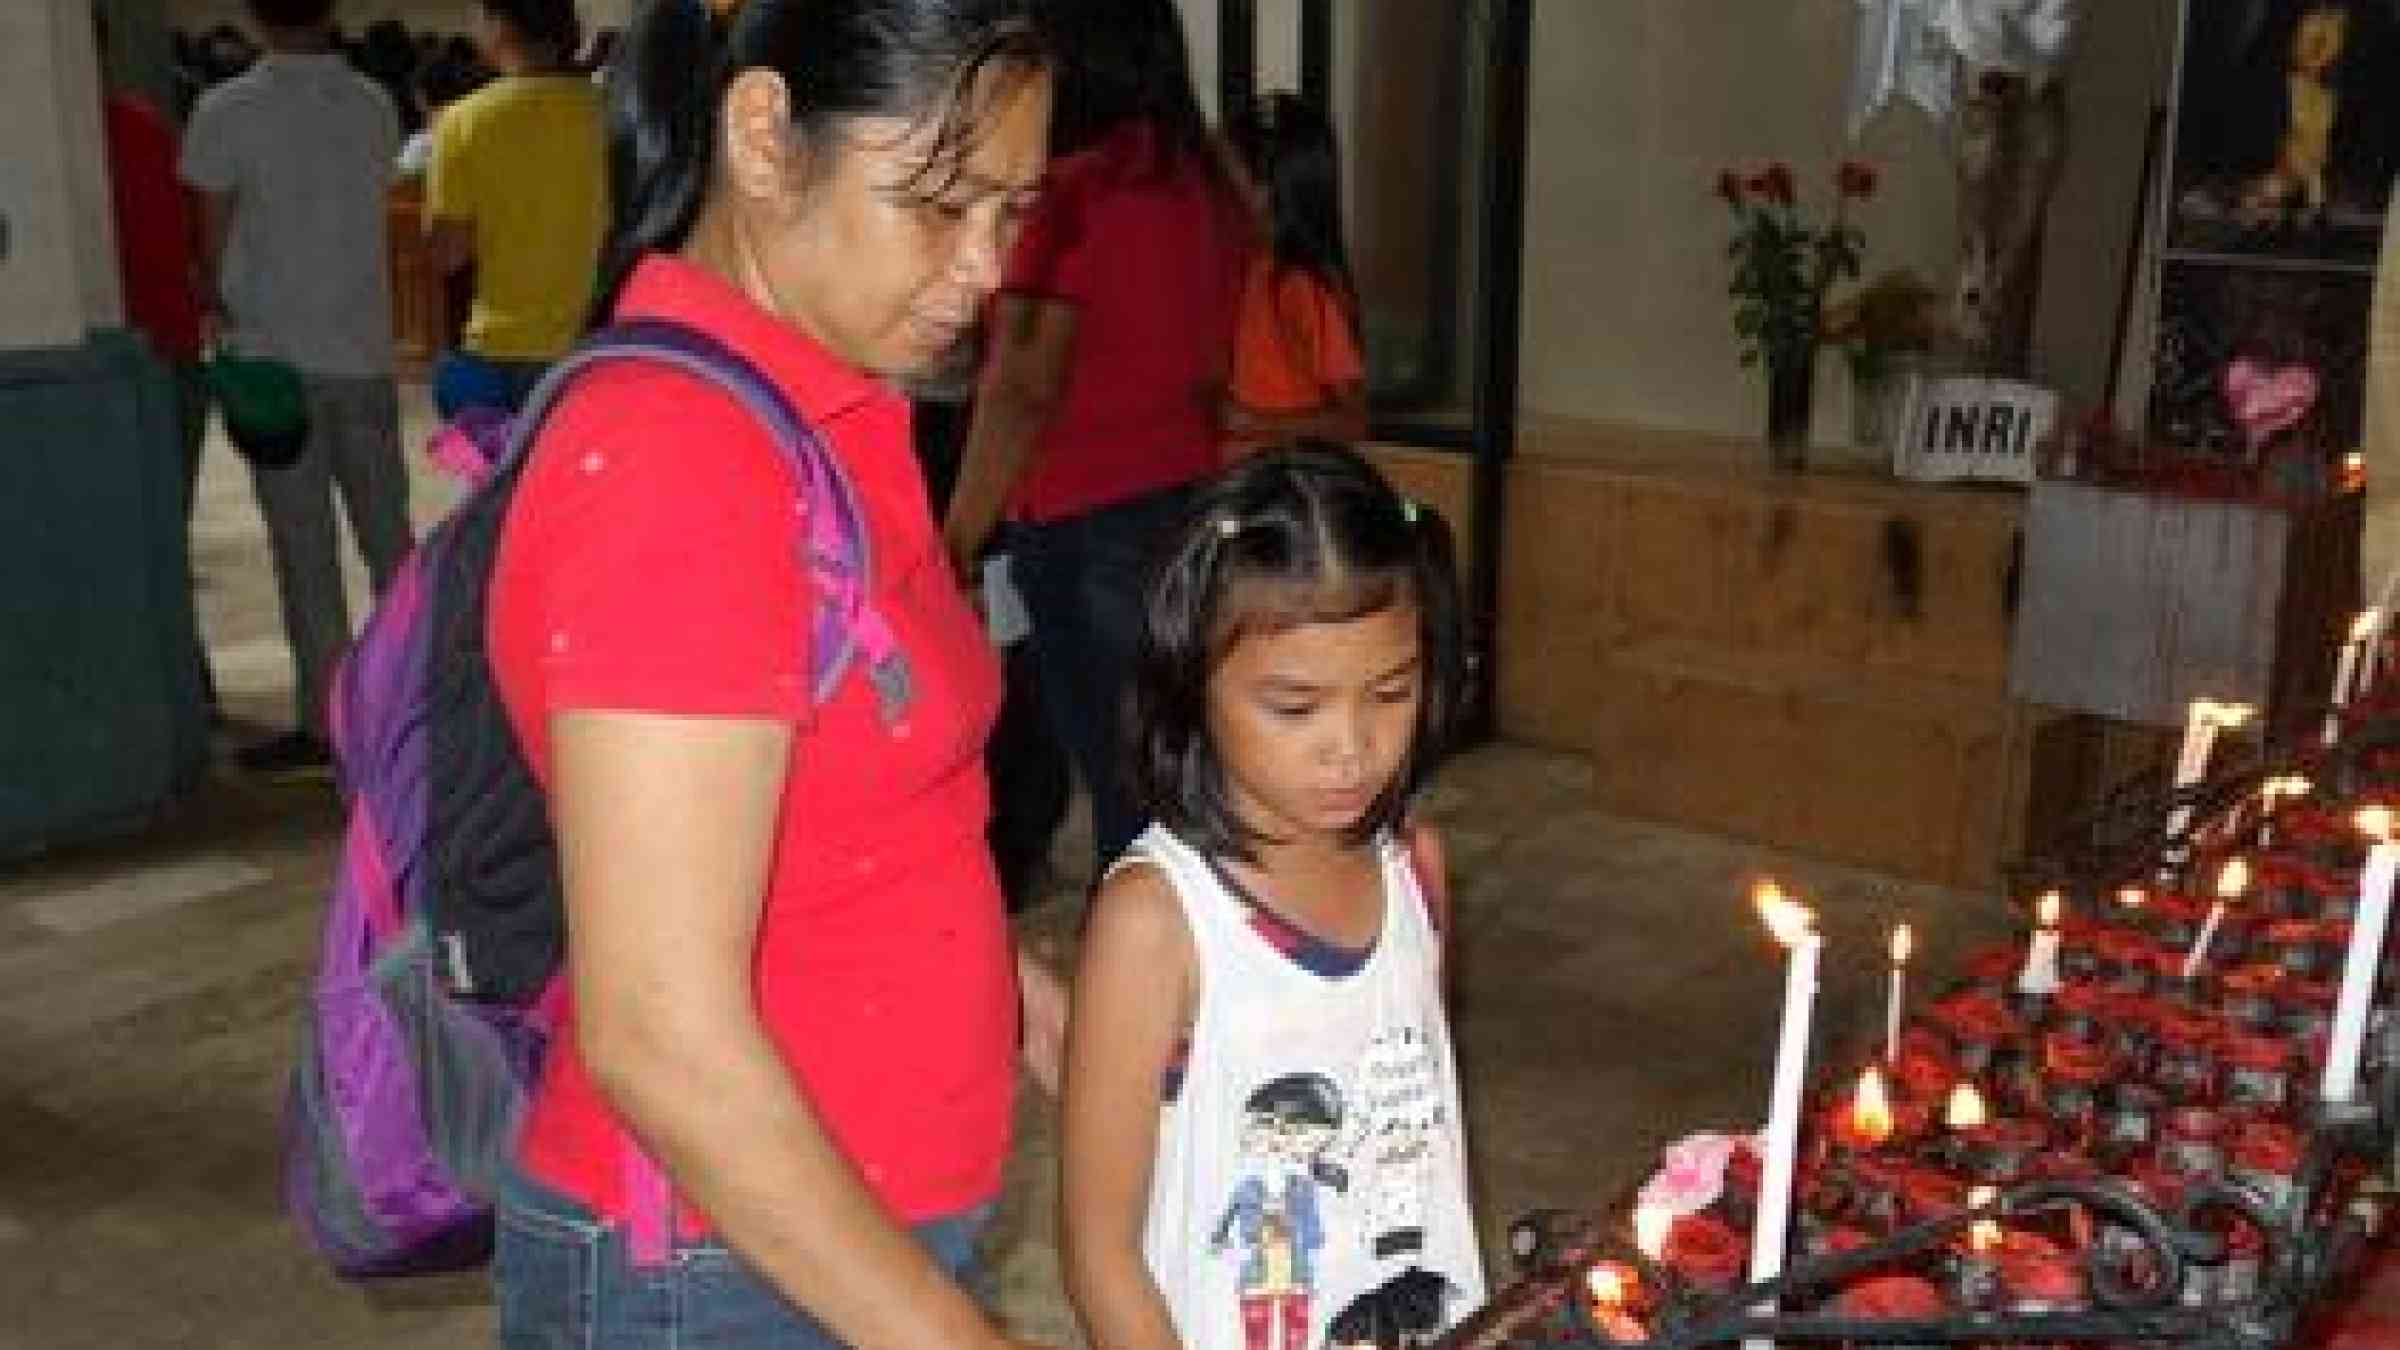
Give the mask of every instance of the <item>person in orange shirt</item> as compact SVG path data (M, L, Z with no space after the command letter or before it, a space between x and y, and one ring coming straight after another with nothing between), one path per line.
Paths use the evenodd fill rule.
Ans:
M1246 176L1245 190L1257 215L1264 244L1249 264L1239 307L1223 421L1228 455L1244 454L1267 445L1302 438L1362 440L1367 432L1365 369L1358 332L1358 305L1344 238L1339 157L1332 126L1323 112L1296 94L1281 92L1262 96L1230 125L1227 136Z

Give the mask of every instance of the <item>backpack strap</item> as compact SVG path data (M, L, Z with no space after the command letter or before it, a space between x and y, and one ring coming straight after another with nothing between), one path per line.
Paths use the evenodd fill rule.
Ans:
M817 430L804 419L773 381L732 348L687 324L642 318L604 327L552 366L527 397L494 475L518 473L550 411L578 377L594 368L626 360L665 365L687 373L731 396L761 422L800 480L805 513L801 560L819 590L811 632L812 702L828 702L854 660L862 660L886 727L899 722L913 698L913 680L890 626L870 600L874 547L854 485Z

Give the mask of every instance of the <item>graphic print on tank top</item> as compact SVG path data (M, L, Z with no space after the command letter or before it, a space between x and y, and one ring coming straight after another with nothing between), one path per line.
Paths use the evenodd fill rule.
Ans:
M1354 974L1331 978L1304 969L1249 923L1244 903L1182 842L1155 826L1130 855L1161 867L1182 900L1201 967L1201 1005L1191 1036L1189 1070L1181 1092L1163 1104L1145 1251L1188 1350L1324 1350L1428 1344L1484 1297L1480 1261L1466 1200L1463 1143L1430 924L1395 849L1385 849L1386 918L1375 948Z

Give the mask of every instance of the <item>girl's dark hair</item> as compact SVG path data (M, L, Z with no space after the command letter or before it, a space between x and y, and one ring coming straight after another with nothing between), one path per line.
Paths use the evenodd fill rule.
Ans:
M1083 149L1130 123L1145 123L1157 138L1162 170L1197 163L1213 178L1221 174L1214 138L1195 91L1182 20L1173 0L1043 0L1042 19L1061 58L1051 137L1052 154L1062 155Z
M1131 703L1134 786L1148 812L1207 855L1251 859L1258 844L1274 841L1238 817L1207 729L1209 685L1221 662L1242 637L1311 623L1347 621L1412 603L1418 618L1422 661L1418 724L1397 772L1348 834L1358 846L1401 824L1410 803L1448 747L1464 701L1465 669L1462 613L1449 531L1433 512L1405 501L1355 450L1328 442L1308 441L1255 454L1206 484L1152 579L1136 653Z
M758 67L780 75L788 91L796 133L818 143L842 120L864 116L899 117L937 126L934 149L913 187L931 197L939 194L980 137L969 95L986 69L1006 64L1047 67L1047 48L1023 0L747 0L721 19L706 0L645 0L625 33L605 82L613 220L602 262L598 299L602 315L643 252L680 248L700 214L714 177L720 105L734 75Z
M1355 312L1356 294L1345 241L1339 156L1334 129L1326 113L1295 93L1279 92L1263 95L1232 118L1227 129L1228 140L1250 176L1265 192L1269 206L1270 251L1275 267L1303 271L1336 294Z

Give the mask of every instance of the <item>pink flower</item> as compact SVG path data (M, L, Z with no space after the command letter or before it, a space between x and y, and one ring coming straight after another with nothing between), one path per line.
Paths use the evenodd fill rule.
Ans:
M1722 1194L1727 1166L1742 1140L1735 1135L1702 1131L1669 1145L1662 1153L1662 1166L1641 1188L1637 1203L1681 1216L1696 1213L1714 1203Z

